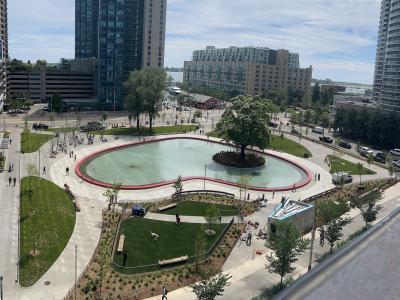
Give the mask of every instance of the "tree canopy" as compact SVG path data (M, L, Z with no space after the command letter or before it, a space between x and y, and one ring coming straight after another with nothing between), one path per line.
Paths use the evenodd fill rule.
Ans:
M216 130L219 136L225 137L240 146L241 150L241 158L245 160L245 148L250 145L259 147L261 149L267 148L270 136L270 131L268 125L269 117L268 113L269 111L265 100L258 97L239 96L233 100L232 105L226 109L220 121L216 126Z

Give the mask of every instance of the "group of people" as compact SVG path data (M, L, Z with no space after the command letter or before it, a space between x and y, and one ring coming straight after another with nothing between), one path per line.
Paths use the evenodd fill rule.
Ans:
M11 175L8 180L10 186L13 181L13 186L17 185L16 184L16 180L17 181L16 177L12 178Z

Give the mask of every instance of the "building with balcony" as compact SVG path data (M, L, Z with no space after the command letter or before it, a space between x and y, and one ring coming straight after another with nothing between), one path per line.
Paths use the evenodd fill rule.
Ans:
M76 58L87 58L88 56L97 58L98 64L97 78L98 82L98 97L99 107L105 109L118 110L123 108L123 100L125 93L123 85L131 71L143 68L162 68L164 64L164 54L167 0L76 0Z
M383 0L381 3L381 9L377 49L376 56L374 80L373 93L373 98L384 111L393 111L400 112L400 1L394 0Z
M300 68L299 55L291 53L287 50L274 50L267 48L245 47L244 48L234 47L219 49L209 45L205 50L200 50L194 51L192 61L186 61L184 65L184 83L194 86L204 86L211 89L215 89L227 91L237 91L242 94L251 95L255 95L274 90L285 90L290 87L305 93L311 89L312 67L306 68Z
M0 3L0 113L3 109L4 103L6 98L7 90L7 74L6 65L8 61L8 30L7 7L7 0L1 0Z

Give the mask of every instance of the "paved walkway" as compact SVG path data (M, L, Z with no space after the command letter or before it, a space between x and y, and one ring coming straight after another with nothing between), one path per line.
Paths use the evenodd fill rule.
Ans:
M0 215L0 272L4 277L4 291L6 299L60 299L73 286L74 280L73 266L75 254L75 245L78 245L78 273L81 273L87 264L97 244L100 235L101 219L101 211L107 204L103 195L104 189L81 181L73 172L76 161L65 154L60 154L54 159L49 158L49 142L40 149L40 170L45 165L48 173L40 175L62 187L66 182L70 187L72 191L78 198L82 211L77 214L76 226L70 241L56 262L44 276L32 287L28 289L21 289L15 282L17 275L18 245L19 184L15 187L8 187L6 183L9 173L0 174L0 204L2 208ZM276 278L264 270L265 257L253 257L253 250L262 248L264 242L255 240L252 247L247 247L241 244L233 252L224 266L235 273L233 280L235 284L227 291L227 295L236 291L238 295L249 291L240 287L249 286L254 294L255 286L260 286L259 278L263 278L263 285L270 279L272 283ZM309 161L282 153L283 157L289 158L308 167L312 172L321 174L321 181L317 182L313 181L307 187L294 192L276 193L274 199L270 199L272 194L250 191L250 199L254 199L263 194L269 199L267 207L254 214L250 219L258 222L263 226L266 222L266 217L283 195L287 195L294 199L304 199L333 187L330 175L327 170ZM8 162L14 163L14 171L11 175L18 178L26 175L26 168L28 164L39 165L39 152L23 155L19 154L20 129L13 128L12 137L13 143L8 151ZM119 199L139 202L162 198L171 195L174 191L172 186L143 191L121 191ZM94 151L134 141L135 138L126 137L115 140L110 138L108 144L96 141L94 145L81 145L74 150L79 160ZM206 182L206 189L213 189L233 193L239 196L239 189L215 183ZM184 190L203 189L203 181L192 181L184 183ZM170 294L173 299L189 299L194 295L186 293L184 288ZM316 153L322 152L327 148L319 146L315 149ZM70 173L67 177L64 171L67 166L71 169ZM45 287L44 281L50 281L50 285ZM21 162L21 169L20 175L17 167ZM181 298L173 296L183 294ZM300 263L298 270L303 270ZM319 154L312 158L319 158Z

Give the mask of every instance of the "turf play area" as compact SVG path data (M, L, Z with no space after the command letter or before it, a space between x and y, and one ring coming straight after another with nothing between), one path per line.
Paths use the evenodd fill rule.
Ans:
M138 218L129 218L121 223L120 229L116 241L118 242L121 234L125 235L124 245L123 249L125 250L127 255L125 268L118 267L117 270L123 273L130 274L154 271L159 269L158 264L159 260L166 260L184 256L190 257L195 255L195 241L199 234L204 232L208 225L204 224L182 223L178 226L173 222L167 222ZM227 226L227 224L213 224L212 229L217 233L213 236L209 237L205 237L207 241L207 250L209 250ZM123 266L123 255L115 251L113 261L116 265ZM159 236L158 241L151 237L152 232Z

